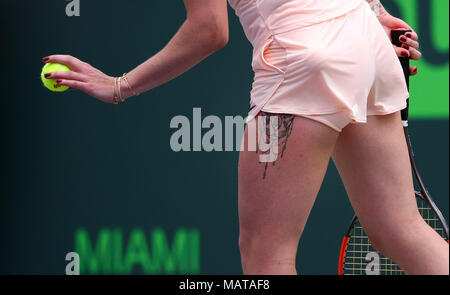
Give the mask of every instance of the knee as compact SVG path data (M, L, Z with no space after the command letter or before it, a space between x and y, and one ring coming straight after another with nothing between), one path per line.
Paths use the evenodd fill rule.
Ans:
M258 243L258 239L253 235L249 233L243 232L241 230L239 237L239 247L241 259L241 263L242 269L244 274L251 274L255 272L260 266L259 264L263 261L257 257L263 257L262 252L262 245Z
M275 235L263 234L260 233L256 230L246 230L241 228L239 236L239 247L241 255L244 259L251 259L254 257L259 257L260 260L262 256L269 255L272 253L281 251L281 247L282 249L286 243L279 240Z
M250 232L245 231L241 231L239 235L239 248L241 255L242 260L248 260L252 255L250 254L257 254L258 240L258 238Z
M255 274L297 274L295 262L296 251L292 251L285 243L279 244L274 242L267 238L265 239L258 235L241 233L239 237L239 245L241 256L241 262L243 273L248 275Z
M262 263L271 261L295 259L298 245L295 241L295 239L290 240L288 239L280 239L272 235L258 234L260 233L249 231L241 231L239 237L239 247L243 264L247 263L251 264L258 262Z

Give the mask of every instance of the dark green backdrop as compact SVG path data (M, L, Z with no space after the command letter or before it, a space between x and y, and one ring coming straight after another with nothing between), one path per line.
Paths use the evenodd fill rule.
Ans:
M241 274L238 246L237 193L237 170L238 154L234 152L219 152L173 153L169 146L171 118L177 115L192 116L192 107L201 107L204 115L246 115L252 75L250 64L251 49L234 14L230 11L230 41L227 47L178 79L118 106L104 104L78 92L54 94L41 87L39 75L42 57L55 53L71 54L97 67L108 74L118 76L142 62L164 46L184 20L185 12L182 0L151 1L139 0L127 1L81 0L81 16L69 18L65 13L67 2L62 0L24 1L2 0L0 6L3 33L2 42L3 61L1 102L1 159L2 169L0 207L0 273L31 274L64 274L66 253L77 250L81 256L83 273L176 273ZM352 211L334 167L331 165L301 242L297 268L304 274L335 274L341 238L352 215ZM419 167L432 194L448 218L448 180L448 110L440 110L440 118L415 120L410 124ZM434 100L442 91L430 86L429 94ZM448 35L446 57L439 67L446 66L448 77ZM439 86L448 96L448 81ZM384 1L392 10L398 8L393 1ZM429 97L416 97L425 101Z

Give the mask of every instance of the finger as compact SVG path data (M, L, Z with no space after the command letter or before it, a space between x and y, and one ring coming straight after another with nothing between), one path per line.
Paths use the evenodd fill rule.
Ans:
M408 38L413 39L411 40L417 41L419 37L418 36L417 34L413 29L412 32L409 32L405 33L405 36Z
M410 57L410 53L409 50L406 49L401 47L394 46L394 48L396 52L397 56L402 57Z
M60 72L54 72L45 74L44 77L47 79L60 79L71 80L75 80L83 82L86 82L86 78L81 74L77 72L69 71L64 71Z
M399 41L403 44L405 44L411 47L418 49L420 46L418 42L412 39L407 37L404 35L403 35L399 37Z
M405 31L410 29L406 28L405 28L401 26L396 26L395 29L389 29L389 33L390 35L391 41L395 41L394 40L392 32L395 31L400 31L398 30ZM397 20L402 22L404 22L399 19Z
M403 49L408 50L409 54L409 57L414 60L418 60L421 59L422 55L421 52L416 49L405 44L404 44L400 47Z
M78 59L72 56L68 55L53 55L43 58L43 62L46 63L59 63L64 64L71 68L72 70L77 71L81 71L82 67L83 67L84 63Z
M55 82L59 85L67 86L70 88L85 91L87 88L87 83L73 80L69 80L59 79Z
M409 49L410 58L414 60L420 60L422 57L422 53L416 49L411 47Z
M412 66L414 67L410 67L410 75L413 76L417 75L418 74L418 70L417 66Z

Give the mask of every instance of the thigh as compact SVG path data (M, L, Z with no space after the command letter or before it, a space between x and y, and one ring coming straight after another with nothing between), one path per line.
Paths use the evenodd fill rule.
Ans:
M354 209L369 236L375 236L380 232L395 232L397 227L417 220L418 212L414 194L414 190L409 157L399 112L382 116L368 116L367 124L349 124L342 132L336 144L333 154L333 159L343 181Z
M300 236L323 179L333 148L338 136L337 132L321 123L306 118L290 115L277 115L280 123L280 128L278 132L278 157L273 163L260 163L261 152L249 151L247 144L240 154L239 165L239 214L241 235L261 241L261 246L274 247L296 247ZM245 136L246 142L253 137L247 125Z

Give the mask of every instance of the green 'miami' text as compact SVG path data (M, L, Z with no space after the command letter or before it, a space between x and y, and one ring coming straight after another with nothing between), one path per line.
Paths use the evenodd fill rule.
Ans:
M96 236L90 236L87 230L80 228L75 233L75 252L79 253L80 261L80 272L83 274L129 274L133 273L156 274L197 274L200 270L200 232L196 229L180 229L176 230L170 243L164 230L157 228L145 233L142 229L133 229L126 238L121 229L110 229L104 228L100 230Z

